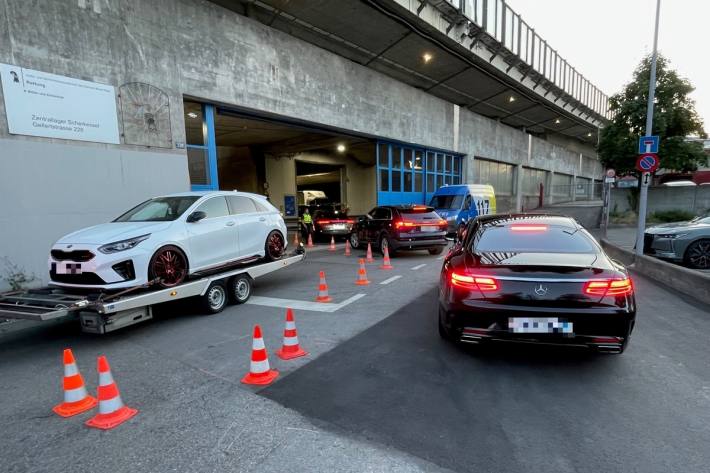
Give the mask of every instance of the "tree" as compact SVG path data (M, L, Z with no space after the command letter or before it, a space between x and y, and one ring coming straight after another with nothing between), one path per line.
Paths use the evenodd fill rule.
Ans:
M660 136L659 158L661 158L662 168L679 172L693 171L708 161L700 143L684 141L686 136L706 137L701 119L695 109L695 103L688 95L695 89L688 80L680 77L675 70L670 69L668 60L660 54L657 59L657 80L653 119L653 134ZM609 98L610 109L614 114L612 121L601 130L598 152L602 162L606 167L615 168L619 174L635 172L635 162L638 156L638 138L645 135L645 130L651 60L650 55L642 60L634 73L632 82L626 85L623 91Z

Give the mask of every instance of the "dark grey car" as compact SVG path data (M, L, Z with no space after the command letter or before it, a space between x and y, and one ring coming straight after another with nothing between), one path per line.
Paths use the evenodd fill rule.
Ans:
M683 263L690 267L698 269L710 269L710 214L700 217L696 217L692 221L668 223L646 228L644 244L644 253L661 258Z

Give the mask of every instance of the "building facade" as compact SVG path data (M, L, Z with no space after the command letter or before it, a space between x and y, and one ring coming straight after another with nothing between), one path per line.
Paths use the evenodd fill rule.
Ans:
M535 135L491 118L274 27L217 3L200 0L64 0L37 2L7 0L0 5L0 60L4 72L0 105L0 258L45 280L47 251L55 239L80 227L105 222L151 196L194 189L237 189L265 194L289 218L296 218L293 207L303 189L323 189L331 200L342 201L353 214L363 214L379 203L427 202L437 186L464 182L494 184L501 211L535 207L543 183L545 196L559 200L588 197L594 180L602 175L592 144L561 135ZM25 132L16 113L30 94L37 110L25 125L31 130ZM85 88L77 97L40 91L41 80L51 88ZM93 99L106 86L114 89L113 106ZM93 127L115 132L115 137L92 138ZM95 113L97 122L72 117ZM59 126L44 108L67 122ZM19 82L24 92L8 90Z

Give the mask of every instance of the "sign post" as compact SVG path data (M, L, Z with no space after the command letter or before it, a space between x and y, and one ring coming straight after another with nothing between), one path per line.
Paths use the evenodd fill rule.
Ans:
M610 168L605 172L603 201L602 218L601 226L602 232L602 237L605 238L607 237L607 230L609 221L609 217L611 200L611 195L612 185L615 181L616 174L615 170Z
M647 107L646 136L641 139L639 145L644 144L643 153L647 156L658 152L658 136L655 140L650 139L652 135L653 113L655 95L657 60L657 52L660 8L661 0L657 0L655 22L654 38L652 58L649 82L649 91ZM644 252L644 235L646 223L646 217L648 193L648 186L650 182L650 171L643 171L640 192L638 222L636 244L636 255L642 256ZM653 149L654 141L656 149ZM640 157L639 162L643 159Z

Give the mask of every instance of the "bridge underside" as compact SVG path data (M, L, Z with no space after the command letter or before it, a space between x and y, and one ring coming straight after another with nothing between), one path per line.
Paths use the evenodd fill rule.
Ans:
M277 0L259 0L248 2L236 2L228 0L212 0L216 3L337 54L487 117L537 135L561 134L592 145L596 143L598 130L604 119L553 88L543 78L535 81L535 71L522 65L503 48L496 46L495 41L483 34L470 40L477 49L485 48L486 55L474 54L470 48L443 33L393 0L369 0L346 2L334 2L330 0L311 0L304 2ZM541 86L533 89L522 83L528 73L533 83ZM502 61L511 66L505 70L495 66L493 61ZM423 59L429 54L429 62Z

